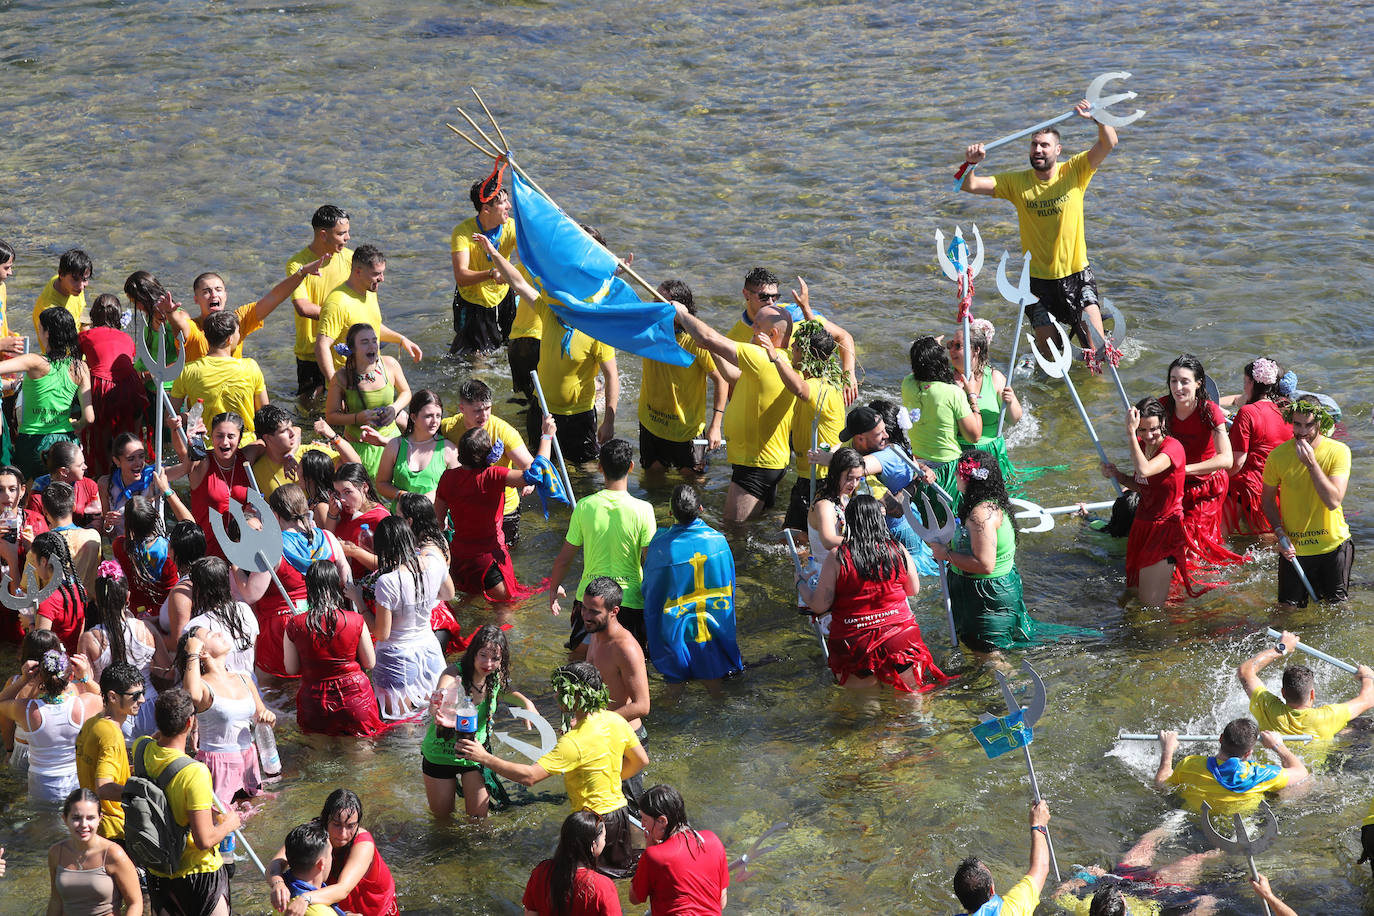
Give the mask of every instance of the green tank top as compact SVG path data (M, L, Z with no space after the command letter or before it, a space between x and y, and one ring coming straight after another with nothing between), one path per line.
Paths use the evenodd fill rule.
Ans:
M973 574L950 566L951 573L974 579L990 579L999 578L1009 573L1014 566L1016 545L1012 519L1005 510L1002 514L1002 521L997 531L995 566L990 574ZM961 524L953 548L957 552L970 553L970 538L968 529Z
M20 433L31 435L44 435L56 433L71 433L73 429L71 414L73 405L79 386L73 379L70 370L72 362L69 357L50 362L49 372L41 378L32 378L26 374L22 380L23 414L19 429Z
M455 756L453 739L442 740L438 737L436 723L431 716L425 736L422 740L422 756L430 762L449 766L474 766L473 762ZM499 685L495 680L491 680L490 688L482 702L477 705L477 732L474 740L483 746L487 744L490 719L496 710L497 699L500 691Z
M444 442L442 438L437 441L430 461L424 468L417 472L411 470L408 461L410 450L409 438L401 437L391 482L397 489L431 496L437 489L439 480L446 469L444 458Z
M345 405L350 412L355 413L393 404L395 397L395 386L385 374L384 366L379 362L386 384L377 390L363 392L355 388L345 389L344 394ZM359 441L361 434L360 425L351 425L346 428L346 434L351 441ZM399 435L399 428L393 422L378 431L382 436L392 436Z
M982 382L977 400L977 408L981 416L983 425L983 432L973 447L984 448L995 439L1001 408L1001 401L996 392L993 382L993 371L991 367L985 367L983 371ZM969 444L960 433L959 441L965 445Z

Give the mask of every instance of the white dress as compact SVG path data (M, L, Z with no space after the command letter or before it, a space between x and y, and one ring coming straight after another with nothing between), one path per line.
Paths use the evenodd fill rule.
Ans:
M226 625L217 618L209 614L201 615L191 618L183 629L183 633L195 626L203 627L207 630L221 632L229 636L234 645L226 659L226 671L241 673L255 679L254 665L256 641L259 634L259 623L256 616L248 605L242 602L234 602L234 610L242 632L246 634L248 641L246 648L239 645Z
M415 578L409 570L396 570L378 577L375 586L375 603L390 610L392 619L389 637L376 644L376 664L372 674L372 681L383 720L405 719L425 708L445 666L445 661L437 638L430 627L431 613L448 569L441 559L425 551L419 556L423 573L417 590Z
M154 705L158 694L151 680L151 665L155 650L153 646L143 644L136 638L132 622L127 618L123 621L124 637L129 663L138 668L143 677L144 699L137 716L126 718L122 727L127 741L131 742L134 738L153 734L157 729L154 713ZM92 662L91 679L98 682L101 674L111 662L111 647L106 637L100 656ZM105 631L102 624L91 629Z

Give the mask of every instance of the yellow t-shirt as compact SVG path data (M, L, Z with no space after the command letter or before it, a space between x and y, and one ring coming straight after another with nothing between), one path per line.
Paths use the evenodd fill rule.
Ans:
M568 332L542 297L533 304L547 333L542 334L538 374L549 411L556 416L571 416L592 410L595 402L597 376L602 364L614 358L615 350L579 331L573 330L568 356L563 353L563 338Z
M348 331L354 324L367 323L380 335L382 324L382 319L376 293L369 290L363 296L357 293L345 282L332 290L325 299L318 323L317 336L331 339L335 343L346 341ZM334 350L333 357L336 372L344 365L345 357Z
M120 784L126 783L130 777L130 758L121 726L102 714L86 720L76 738L76 760L78 780L81 787L98 792L96 779L106 778ZM125 818L122 803L102 799L99 804L101 816L98 831L101 836L112 839L123 838Z
M1299 556L1313 556L1331 552L1351 537L1341 508L1329 510L1318 495L1307 468L1297 457L1295 440L1290 439L1275 447L1267 458L1263 474L1263 485L1279 487L1278 498L1283 526ZM1349 478L1351 466L1351 452L1347 445L1322 435L1314 450L1316 462L1326 475Z
M642 362L638 415L640 423L652 434L668 441L685 442L700 436L705 428L707 378L716 368L712 355L697 345L690 335L680 332L677 336L677 343L695 358L690 366L680 367L645 358Z
M467 250L469 255L468 268L475 272L491 270L495 266L482 247L472 240L472 236L480 231L475 215L456 226L451 237L451 252ZM484 281L478 284L458 287L458 292L465 301L488 308L496 308L507 294L509 287L498 281ZM516 246L516 235L514 219L507 219L500 228L496 246L501 255L509 259Z
M502 457L493 465L510 469L515 467L513 456L516 451L524 447L524 440L512 425L493 414L489 418L483 427L494 444L500 443L502 450ZM443 418L440 425L440 434L457 446L468 427L461 413L455 416ZM510 514L519 510L519 490L507 486L503 513Z
M41 291L36 301L32 316L36 336L39 328L39 317L44 310L51 307L62 307L71 314L79 329L82 325L87 303L83 292L73 296L65 296L57 291L56 284L59 278L56 274Z
M1268 730L1290 735L1312 735L1324 739L1332 738L1346 726L1352 718L1348 705L1344 703L1331 704L1307 709L1292 709L1278 696L1262 686L1250 699L1250 709L1261 730Z
M795 397L784 386L776 366L771 364L763 347L747 343L737 343L738 363L742 372L726 409L723 429L727 442L727 459L730 464L768 469L783 469L789 465L791 421Z
M791 440L793 451L796 455L796 472L799 478L810 478L812 466L807 458L807 452L811 446L811 433L812 423L819 409L821 419L817 429L818 445L839 445L839 433L843 430L846 418L843 394L833 384L816 379L810 379L811 396L809 400L797 399L793 410ZM817 481L824 478L828 472L828 467L819 465L815 467Z
M171 396L185 398L184 406L187 410L198 399L204 400L204 420L208 426L220 412L231 411L240 415L244 421L243 442L251 442L255 432L253 416L256 409L255 396L258 392L266 392L265 379L256 361L250 358L242 358L208 356L187 365L172 385Z
M1023 876L1006 894L1001 895L1002 903L999 913L1003 916L1031 916L1038 905L1040 898L1040 892L1035 887L1028 876Z
M607 710L601 710L589 716L559 739L554 749L539 759L538 764L549 773L563 775L570 806L573 811L588 809L604 816L627 805L621 787L621 776L624 754L640 742L626 720L617 713Z
M1089 916L1093 895L1096 891L1095 886L1088 886L1085 896L1079 897L1069 891L1053 898L1053 903L1070 916ZM1163 905L1157 901L1136 897L1127 889L1123 889L1122 899L1125 904L1127 916L1159 916L1163 911Z
M8 324L7 305L6 295L7 297L6 284L0 280L0 336L13 336Z
M1166 783L1177 788L1186 806L1191 810L1200 810L1202 803L1207 802L1215 814L1243 813L1257 807L1266 792L1284 788L1288 782L1288 775L1280 769L1275 776L1243 792L1234 792L1223 787L1212 774L1207 765L1209 757L1202 755L1192 755L1184 757L1176 766Z
M166 793L174 818L179 825L190 826L189 812L214 809L214 799L211 776L206 765L197 761L185 767L171 780ZM180 878L192 874L213 873L224 865L217 845L203 851L195 845L193 834L188 832L179 868L170 876L150 868L152 873L165 877ZM134 751L142 754L149 777L155 780L167 765L183 754L179 751L160 747L151 739L138 739Z
M253 465L254 476L265 498L270 497L277 488L289 482L299 482L289 480L286 476L283 466L272 459L265 452ZM338 459L338 452L330 448L322 442L313 442L300 445L293 452L298 461L308 450L320 451L330 456L331 460Z
M292 300L304 300L322 306L325 298L333 289L346 282L351 273L352 250L344 247L321 271L319 276L307 276L292 294ZM310 319L296 314L294 353L297 361L315 362L314 346L318 331L318 319ZM308 246L291 257L286 266L286 275L290 276L306 265L318 259Z
M993 197L1013 202L1018 214L1022 249L1031 252L1030 276L1045 279L1057 279L1079 272L1088 266L1084 226L1083 201L1086 189L1095 172L1084 151L1057 165L1050 180L1042 181L1029 169L995 175Z
M263 327L263 320L256 312L257 303L253 302L236 309L235 313L239 321L240 340L234 349L232 355L237 358L243 357L243 344L248 336ZM205 357L209 349L208 342L203 331L204 317L198 317L193 320L185 339L186 362L190 363Z

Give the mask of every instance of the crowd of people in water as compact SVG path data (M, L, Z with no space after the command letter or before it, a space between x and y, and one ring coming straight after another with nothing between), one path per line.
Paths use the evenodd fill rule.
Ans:
M616 351L572 326L519 264L509 197L496 175L471 187L474 215L452 231L454 360L504 349L527 416L522 429L493 413L491 387L471 377L451 393L412 387L386 342L418 362L421 348L384 319L378 298L387 256L372 243L350 249L350 214L332 205L314 211L310 242L286 262L286 278L253 302L235 309L219 274L196 276L189 310L147 270L86 301L94 265L80 248L65 252L32 309L32 337L0 325L0 375L6 377L0 463L0 560L7 574L0 638L19 645L20 671L0 690L0 732L12 771L23 774L34 802L59 806L69 835L49 852L54 913L227 915L240 809L282 771L272 730L278 716L293 714L301 732L382 740L397 723L424 722L421 776L432 815L485 818L510 802L508 787L562 775L570 808L551 858L534 867L521 902L528 914L620 913L618 881L656 914L720 913L731 873L721 840L691 825L677 789L644 785L651 663L671 693L696 680L713 692L744 667L734 634L734 560L726 537L703 522L699 483L709 453L723 446L732 473L722 512L727 528L776 512L796 547L798 605L811 619L837 686L923 692L948 683L910 608L922 575L943 575L954 636L974 662L1001 665L1003 654L1095 632L1030 616L1024 600L1011 498L1046 469L1014 466L1001 433L1024 414L1011 380L991 365L995 328L982 318L912 342L900 400L862 398L852 334L814 310L804 281L784 303L776 275L756 268L743 278L743 314L727 333L705 323L684 281L663 282L690 365L641 364L637 446L617 435L620 382ZM1125 582L1147 606L1183 600L1224 584L1225 569L1253 558L1232 548L1273 542L1280 550L1279 603L1345 600L1354 552L1342 511L1351 462L1326 403L1301 395L1278 361L1262 354L1245 365L1240 396L1217 400L1201 360L1185 353L1160 373L1168 391L1128 407L1118 443L1127 460L1100 469L1123 493L1109 526L1126 539ZM970 169L964 187L1017 205L1037 302L1026 308L1040 347L1064 326L1080 340L1078 374L1120 358L1104 330L1082 233L1082 194L1117 137L1101 124L1096 145L1060 164L1055 130L1033 136L1029 170L982 178ZM1278 735L1333 736L1374 702L1374 671L1360 667L1361 691L1350 703L1316 707L1310 669L1289 666L1280 698L1266 691L1256 672L1298 645L1291 635L1241 668L1257 719L1228 724L1217 755L1172 761L1175 736L1164 732L1158 784L1222 807L1301 780L1308 770ZM263 874L275 909L301 914L398 912L397 888L353 791L336 788L317 817L291 830ZM492 723L501 700L542 715L512 684L512 647L502 626L459 621L451 608L460 594L509 605L543 592L554 615L563 612L564 582L580 555L582 570L569 610L568 662L550 675L563 733L526 763L495 753ZM1183 886L1198 863L1153 866L1149 837L1116 868L1059 890L1061 905L1117 916L1134 896L1184 900L1200 914L1210 904ZM577 500L547 581L521 584L514 575L523 497L569 500L563 463L597 465L604 488ZM1031 913L1048 873L1048 806L1033 806L1031 872L1002 897L976 858L960 864L953 887L968 913ZM270 400L262 368L243 352L293 321L298 399L289 410ZM634 467L681 474L665 528L627 486ZM294 709L268 709L260 684L296 680ZM1257 739L1280 755L1279 768L1250 762ZM14 270L15 249L0 241L0 282ZM1261 876L1254 886L1277 912L1290 912ZM296 423L301 410L317 415L309 437Z

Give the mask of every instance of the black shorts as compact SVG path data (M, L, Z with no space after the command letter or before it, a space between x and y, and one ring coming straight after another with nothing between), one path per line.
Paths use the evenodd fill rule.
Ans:
M516 545L520 539L520 513L518 508L513 512L503 515L502 526L505 542L508 548Z
M1031 292L1039 301L1025 307L1025 312L1034 328L1049 327L1051 316L1065 326L1070 333L1077 336L1084 347L1091 345L1082 336L1079 327L1084 309L1089 306L1099 306L1099 295L1091 267L1086 267L1081 271L1058 279L1046 279L1031 277L1029 283Z
M738 465L732 465L731 483L737 485L748 494L762 501L765 508L771 509L775 502L777 486L787 473L787 468L776 469L760 468Z
M1301 556L1297 558L1320 601L1341 602L1347 599L1350 579L1354 556L1353 541L1348 539L1333 551L1313 556ZM1280 558L1278 578L1278 602L1303 607L1308 605L1308 594L1290 561Z
M509 340L507 347L508 360L514 389L517 393L522 394L533 403L535 398L530 372L537 370L540 353L540 339L532 337L522 337Z
M327 387L327 383L317 362L313 361L305 361L297 359L296 364L297 389L296 393L297 397L308 397L318 391L322 391Z
M167 878L152 873L148 873L148 890L153 912L164 912L179 916L211 916L221 899L230 902L230 875L226 866L214 872L193 874L178 878Z
M806 532L808 528L808 516L810 505L810 495L811 481L809 476L798 478L793 487L783 521L783 528Z
M453 779L461 782L461 774L469 772L481 772L482 768L477 765L454 765L433 761L422 755L422 774L434 779Z
M449 356L462 356L499 349L503 340L498 317L498 309L469 302L455 289L452 307L455 334L449 349Z
M641 455L641 467L647 469L655 465L703 474L706 468L705 454L703 449L698 459L697 450L692 441L681 442L665 439L654 434L641 424L639 428L639 447Z
M557 440L565 462L569 464L580 464L597 460L599 453L599 445L597 439L597 415L594 408L586 412L570 415L555 415L557 426ZM536 404L527 413L527 441L535 448L541 439L542 417Z
M621 607L617 616L621 624L633 634L641 646L646 646L647 636L644 623L644 612L642 608ZM570 638L564 646L571 651L586 640L588 636L582 617L583 602L579 599L574 601L570 624Z

